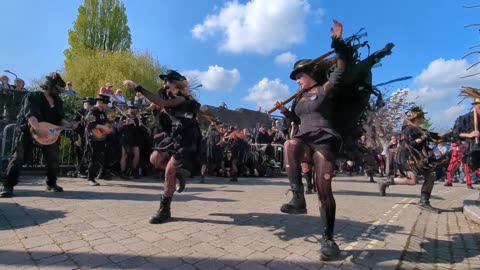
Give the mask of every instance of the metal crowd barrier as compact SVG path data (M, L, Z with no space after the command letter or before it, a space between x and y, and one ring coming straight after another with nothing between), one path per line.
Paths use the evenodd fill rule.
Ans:
M11 154L14 147L16 132L16 124L8 124L3 130L1 134L2 139L1 144L0 158L3 167L5 164L8 160ZM59 145L60 153L59 163L60 167L75 167L75 161L73 151L73 145L70 138L67 136L61 136L59 140ZM41 168L45 167L45 163L43 158L41 149L37 147L33 149L33 159L22 167L26 168Z
M1 133L0 158L2 166L7 162L14 148L14 145L16 133L16 124L7 124ZM71 140L68 136L60 136L60 156L59 163L60 167L75 167L75 160L73 152L73 144ZM45 166L45 163L42 154L41 149L37 148L34 148L33 153L33 159L28 163L23 166L27 168L41 168ZM280 168L284 169L284 144L271 144L273 151L273 158L276 163L279 164ZM250 152L264 151L268 144L250 144Z
M279 164L282 169L284 169L284 145L282 144L270 144L273 148L273 157L275 161L278 165ZM268 144L250 144L250 152L260 151L258 150L264 151Z

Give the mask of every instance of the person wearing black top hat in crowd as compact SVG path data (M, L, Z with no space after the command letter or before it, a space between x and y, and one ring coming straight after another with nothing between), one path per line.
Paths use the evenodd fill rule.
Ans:
M436 164L435 156L429 146L429 143L433 142L435 135L421 128L425 120L425 112L419 107L413 107L408 113L402 129L401 138L394 161L397 169L400 173L400 177L396 177L391 175L385 180L379 180L378 183L381 196L386 196L386 188L393 185L417 185L419 176L424 176L424 181L421 188L421 192L419 206L428 210L435 210L430 203L430 199L434 184L435 179L434 172Z
M95 179L97 175L96 173L98 165L100 168L97 179L98 178L109 180L111 179L108 165L109 167L108 151L107 138L113 131L108 121L106 112L109 101L109 96L101 94L95 99L96 103L95 106L89 110L85 118L87 119L86 123L87 141L87 150L89 154L88 173L88 184L91 186L98 186L99 184Z
M173 196L175 192L176 182L176 178L180 182L176 191L181 192L185 187L185 178L192 174L200 169L197 158L200 150L202 136L197 119L197 115L200 105L191 94L188 81L184 76L173 70L169 70L164 74L159 76L164 82L164 90L160 96L153 93L145 89L133 81L129 80L125 80L123 84L128 87L140 92L150 101L166 110L171 121L171 128L164 133L164 138L160 143L157 149L152 154L150 159L156 168L163 168L165 171L165 178L164 191L160 201L160 207L156 214L149 220L151 224L163 223L171 219L171 212L170 207Z
M64 112L63 103L59 95L64 89L65 83L58 73L54 72L45 77L44 83L40 86L43 91L30 92L23 100L17 122L17 135L15 141L15 147L13 153L10 158L8 166L6 170L6 174L2 189L0 193L0 197L10 197L13 195L14 187L18 182L21 167L25 161L32 158L32 148L36 146L42 149L44 159L46 160L46 168L47 172L46 179L46 190L53 192L62 192L63 188L57 185L57 173L59 166L59 147L58 143L42 146L36 145L29 131L31 129L40 137L46 136L49 132L40 128L39 123L46 122L60 126L70 127L73 125L64 120Z
M120 117L120 121L126 124L119 128L120 141L122 146L122 154L120 162L120 170L121 168L120 176L125 179L128 179L127 172L127 161L130 157L132 161L131 164L132 174L134 178L139 178L140 176L138 169L139 162L140 158L140 145L143 140L141 139L145 133L150 133L147 127L142 123L141 119L139 119L138 114L137 106L132 104L128 106L127 115Z
M77 165L76 170L72 176L75 177L82 177L86 178L86 171L87 163L85 157L85 149L86 141L85 134L86 120L85 118L89 110L92 109L95 104L95 99L91 97L86 97L82 99L83 107L78 111L74 119L74 121L80 122L74 130L73 147L75 156L77 160Z

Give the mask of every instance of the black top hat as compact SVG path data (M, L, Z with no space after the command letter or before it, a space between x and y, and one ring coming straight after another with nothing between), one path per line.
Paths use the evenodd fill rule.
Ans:
M48 76L45 77L45 79L44 83L40 86L42 90L56 89L60 91L64 91L66 84L59 74L57 72L53 72Z
M185 77L176 71L174 70L166 70L168 71L164 74L159 75L160 79L165 80L181 81L186 80L186 77Z
M299 73L311 70L312 69L312 65L310 65L311 61L310 59L300 59L302 60L298 60L294 65L293 70L290 75L290 77L292 80L296 80L296 78L295 78Z
M108 104L110 101L110 97L109 95L99 94L100 95L96 98L95 99L95 100L100 101L101 101L105 104Z
M82 102L85 103L89 103L90 105L94 105L95 103L95 99L91 97L86 97L82 99Z
M421 118L425 119L425 114L426 114L423 110L423 109L417 106L416 106L412 108L411 108L407 114L409 120L411 121L416 118Z

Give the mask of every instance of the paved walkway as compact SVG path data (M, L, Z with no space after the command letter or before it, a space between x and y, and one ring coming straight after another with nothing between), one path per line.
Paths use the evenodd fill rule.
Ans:
M378 196L377 185L370 183L363 177L337 177L333 185L337 202L336 239L343 253L337 261L325 263L319 261L319 217L316 195L307 195L308 215L287 215L279 212L280 205L288 200L290 195L286 196L287 180L282 178L240 179L240 183L231 183L223 179L207 179L208 184L199 184L193 179L184 192L173 197L172 213L176 221L160 225L150 225L147 220L157 210L161 184L153 180L127 181L101 181L101 187L88 187L85 180L62 178L59 182L67 192L55 194L44 192L41 177L22 179L13 198L0 200L0 269L203 269L207 270L330 269L480 269L480 226L468 223L460 211L438 214L422 211L416 205L420 186L392 186L385 197ZM444 208L461 207L464 198L474 195L478 190L467 190L462 184L448 189L437 183L434 190L432 205Z

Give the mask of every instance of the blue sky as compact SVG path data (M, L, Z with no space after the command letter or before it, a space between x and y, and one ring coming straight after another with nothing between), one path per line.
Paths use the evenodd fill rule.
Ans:
M425 106L437 129L450 128L456 117L469 109L469 102L458 105L458 89L463 85L480 87L480 75L466 80L459 77L471 73L464 70L479 59L476 54L462 61L462 56L469 52L469 46L480 44L478 28L464 28L470 23L480 23L477 19L480 9L466 9L461 6L477 3L450 0L398 1L295 0L205 1L184 0L170 1L142 0L124 0L133 41L132 48L139 51L148 50L163 64L200 80L205 87L199 89L200 102L204 104L218 105L224 100L231 109L242 107L256 109L259 104L265 109L272 105L275 99L282 99L297 90L297 85L288 78L294 60L305 58L314 58L328 51L330 43L329 33L332 17L344 23L344 36L352 34L361 27L365 27L372 50L380 49L388 42L395 42L394 54L384 59L381 67L374 69L374 82L378 83L403 76L414 76L412 80L401 82L390 86L391 91L404 87L409 88L412 99ZM10 69L28 82L54 70L62 70L64 57L63 52L68 46L68 31L72 26L77 14L77 8L84 1L76 0L17 0L13 1L2 1L3 38L1 44L1 57L0 70Z

